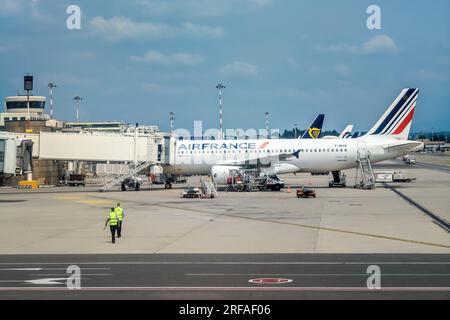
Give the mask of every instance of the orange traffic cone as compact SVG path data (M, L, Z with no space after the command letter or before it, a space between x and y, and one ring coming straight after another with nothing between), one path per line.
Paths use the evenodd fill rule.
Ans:
M291 189L290 185L288 185L288 189L287 192L290 193L291 193Z

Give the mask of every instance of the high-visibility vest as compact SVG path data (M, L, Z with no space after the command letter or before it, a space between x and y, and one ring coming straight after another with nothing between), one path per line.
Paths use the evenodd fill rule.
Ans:
M118 223L117 213L114 211L110 211L109 214L109 222L110 226L116 226Z
M116 213L119 220L120 221L124 220L123 219L123 208L119 207L118 206L115 210Z

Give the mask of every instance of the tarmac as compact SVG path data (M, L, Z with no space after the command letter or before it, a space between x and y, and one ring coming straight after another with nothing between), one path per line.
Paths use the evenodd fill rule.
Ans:
M450 255L414 255L282 254L206 254L106 255L26 255L0 256L0 299L195 299L209 300L214 299L228 300L245 299L418 299L450 299ZM73 273L67 270L69 266L80 267L80 277L79 288L68 289L67 284L77 284L67 277ZM379 282L373 282L371 278L374 266L380 271Z
M390 254L387 258L402 261L403 254L420 254L415 262L448 260L450 249L450 233L448 227L450 216L450 166L439 157L439 163L426 158L423 163L418 155L416 165L407 165L398 159L375 165L374 170L403 170L418 178L410 183L377 184L376 190L361 190L353 188L355 170L346 170L348 188L328 188L329 176L314 176L303 174L281 176L292 191L286 188L279 192L220 192L216 199L184 199L179 196L185 185L177 185L171 190L166 190L161 186L144 187L142 191L123 191L98 192L96 187L59 187L34 190L19 190L11 188L0 188L0 262L9 269L20 268L20 261L28 263L33 267L42 268L41 263L52 259L61 268L65 267L69 260L78 263L97 257L103 261L100 267L109 268L110 261L134 262L140 259L157 259L163 265L170 255L182 261L209 260L212 255L220 255L223 261L232 261L238 257L247 257L249 264L260 259L256 254L264 255L263 261L282 262L296 260L299 254L312 254L312 261L331 254L339 254L331 257L343 263L347 258L362 262L367 254ZM300 286L314 288L310 290L300 289L294 292L307 292L299 295L279 292L257 296L261 298L336 297L335 293L315 293L314 287L323 286L340 288L357 284L342 280L340 269L328 269L318 263L316 271L328 273L327 278L300 275L294 278L294 287ZM248 276L228 282L211 276L205 278L180 276L181 269L190 270L191 262L180 269L158 268L160 283L152 282L153 277L139 271L145 287L168 286L167 279L178 278L174 286L221 287L228 285L234 287L247 286ZM399 275L389 286L432 286L450 287L447 275L450 270L446 261L437 272L444 275L434 275L435 267L416 270L426 281L418 284L405 276ZM240 267L212 269L207 264L194 272L215 274L230 273L255 273L256 277L264 273L285 275L310 271L303 269L290 270L289 263L278 268L244 270ZM161 291L149 290L142 297L155 298L212 297L249 298L246 293L226 289L227 294L207 293L203 290L177 292L167 295ZM121 203L125 213L123 236L112 245L109 230L104 228L108 210L117 202ZM109 282L112 287L140 286L132 281L136 265L125 263L123 269L116 269L108 279L122 278L123 282ZM5 280L21 280L12 287L21 286L25 280L42 277L1 272L0 288L6 288L12 285ZM316 189L317 198L299 199L295 196L295 188L300 185ZM430 296L409 292L406 296L398 291L394 296L410 298ZM9 291L0 291L0 298L17 297L17 291ZM402 269L391 270L394 274L410 274L407 265ZM89 286L100 287L105 285L95 276ZM346 297L357 298L361 295L337 289ZM200 177L189 177L188 185L197 185ZM138 290L130 290L126 297L140 297ZM105 295L89 293L89 297L118 297L113 294ZM429 295L449 298L447 291ZM137 254L122 261L123 254ZM299 277L310 277L312 282L305 282ZM345 272L363 272L347 268ZM56 297L51 293L42 297ZM393 297L391 292L383 297ZM27 297L37 297L30 293Z

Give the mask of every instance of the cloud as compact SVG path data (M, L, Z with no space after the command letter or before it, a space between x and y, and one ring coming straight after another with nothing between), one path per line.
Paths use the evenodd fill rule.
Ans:
M258 67L255 65L239 61L235 61L235 62L225 65L220 68L219 69L220 72L224 74L231 74L240 75L253 76L258 74Z
M51 21L50 17L43 15L40 11L40 0L0 0L0 16L7 16L26 15L28 19L30 17L34 19L34 20Z
M349 67L347 65L343 64L336 64L334 67L334 71L339 74L343 76L345 76L349 75L351 71Z
M293 68L302 72L306 72L310 74L315 75L319 74L321 70L319 66L315 64L311 63L301 63L296 60L297 59L292 58L288 58L287 61L287 62L291 68Z
M22 0L0 0L0 6L1 10L0 11L0 15L8 15L18 13L20 12L25 2Z
M326 46L318 45L314 47L320 51L334 53L364 54L389 53L394 53L398 51L398 47L393 39L386 35L377 35L366 41L360 45L340 44Z
M177 53L168 55L161 53L157 51L151 51L153 50L147 52L143 57L136 56L132 56L128 59L135 62L143 62L151 64L167 66L194 66L202 63L205 59L200 55L196 54L184 53Z
M146 13L153 15L174 14L181 14L184 16L188 15L193 16L201 16L212 17L221 16L232 13L245 12L251 11L256 9L269 7L273 1L271 0L173 0L169 1L165 0L140 0L140 4L146 9Z
M378 35L363 43L360 49L362 53L366 54L379 53L379 52L384 53L389 53L396 52L398 49L396 44L394 40L388 36L386 35Z
M222 27L215 27L204 25L196 25L189 22L184 23L179 26L174 26L166 24L162 24L145 22L142 23L134 21L125 17L114 17L107 19L100 16L93 18L90 22L96 33L104 37L110 41L119 41L125 39L142 37L151 38L156 38L184 36L195 38L221 38L224 34Z

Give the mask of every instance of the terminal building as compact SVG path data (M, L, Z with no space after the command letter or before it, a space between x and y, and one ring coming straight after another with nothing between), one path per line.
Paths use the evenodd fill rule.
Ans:
M4 97L4 110L0 114L0 185L14 186L30 177L41 185L45 184L56 185L61 180L61 176L74 168L96 174L98 163L104 172L105 165L114 164L121 165L133 163L145 163L157 165L174 161L170 157L170 148L175 142L168 133L159 132L159 127L151 125L140 126L118 121L108 122L65 122L51 118L46 112L46 98L42 96L33 96L19 95ZM23 163L32 163L29 172L23 168ZM31 154L29 161L25 161L27 152Z

